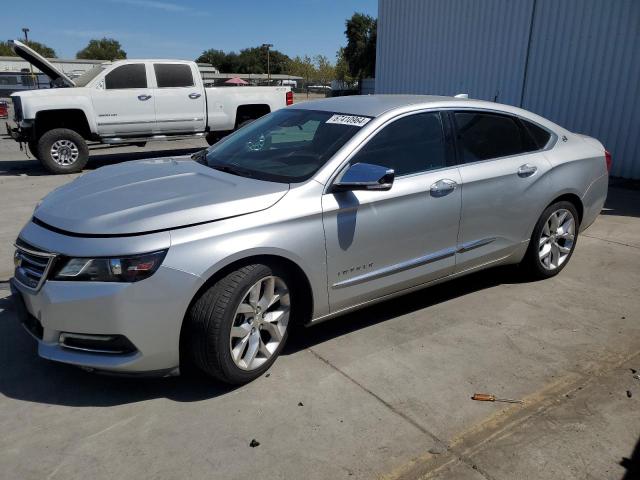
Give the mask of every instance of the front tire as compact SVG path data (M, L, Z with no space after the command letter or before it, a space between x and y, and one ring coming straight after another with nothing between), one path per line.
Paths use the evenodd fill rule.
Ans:
M88 147L83 137L73 130L62 128L58 128L47 131L39 140L37 149L39 154L39 159L45 169L54 174L59 174L80 172L86 164L88 160L89 152Z
M292 309L289 274L276 265L252 264L231 272L208 289L192 305L187 318L188 340L185 346L194 364L210 376L231 384L242 384L250 382L264 373L274 362L284 346L288 336L289 318Z
M546 208L539 219L534 229L522 266L536 279L543 279L555 276L567 265L574 251L577 242L579 227L579 218L576 208L570 201L559 201Z

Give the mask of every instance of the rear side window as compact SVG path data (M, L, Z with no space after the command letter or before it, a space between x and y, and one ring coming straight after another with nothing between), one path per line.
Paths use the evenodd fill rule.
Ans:
M533 140L538 149L544 148L548 143L551 137L551 135L548 131L537 125L528 121L520 119L522 123Z
M444 167L447 165L446 158L446 148L440 115L436 113L421 113L404 117L385 127L370 140L352 159L350 163L367 163L392 168L397 176L412 174Z
M158 87L161 88L189 87L193 86L194 83L190 65L180 64L154 64L154 68Z
M540 149L518 119L509 116L486 113L466 112L455 112L458 144L462 152L462 159L465 163L520 154Z
M147 88L147 82L145 64L128 64L117 67L106 75L105 80L105 89L124 89Z

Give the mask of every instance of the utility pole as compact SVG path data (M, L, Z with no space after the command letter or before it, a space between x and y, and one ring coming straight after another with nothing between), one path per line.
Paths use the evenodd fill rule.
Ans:
M39 84L36 81L35 74L34 76L33 69L33 65L29 62L31 77L31 82L32 80L34 88L39 88ZM24 26L21 30L23 31L25 39L25 43L28 47L28 33L30 29Z
M265 47L267 51L267 68L268 82L270 83L271 78L270 75L270 48L274 46L271 44L266 43L261 45L264 49Z

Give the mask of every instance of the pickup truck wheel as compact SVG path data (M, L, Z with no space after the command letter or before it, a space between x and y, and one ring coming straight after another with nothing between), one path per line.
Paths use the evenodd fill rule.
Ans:
M286 342L293 296L290 292L289 285L293 285L287 272L276 265L254 264L245 266L230 273L206 290L193 304L186 319L188 331L186 347L195 365L208 374L227 383L240 384L249 382L260 376L273 364Z
M231 131L213 131L208 133L207 133L205 137L206 140L209 145L213 145L231 133L233 132Z
M61 128L57 128L49 131L42 135L38 143L39 160L46 169L52 173L58 174L79 172L87 164L89 153L88 147L82 136L73 130Z
M28 143L28 147L29 151L34 158L39 159L40 157L38 149L38 142L36 141L29 141Z

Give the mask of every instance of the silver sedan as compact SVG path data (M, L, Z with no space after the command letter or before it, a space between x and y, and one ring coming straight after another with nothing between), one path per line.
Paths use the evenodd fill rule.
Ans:
M518 264L533 277L546 278L558 274L570 261L579 234L593 222L606 201L610 156L598 140L571 132L528 111L494 103L446 97L416 96L362 96L307 102L269 114L190 158L166 158L105 167L85 175L46 196L16 240L15 271L12 288L22 323L38 342L40 356L98 371L166 375L178 373L181 363L190 362L216 378L235 384L250 381L267 370L281 351L293 324L314 324L364 306L495 265Z

